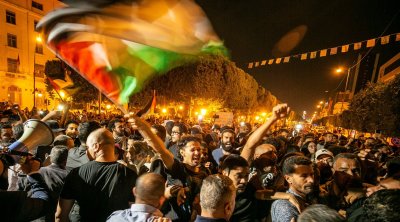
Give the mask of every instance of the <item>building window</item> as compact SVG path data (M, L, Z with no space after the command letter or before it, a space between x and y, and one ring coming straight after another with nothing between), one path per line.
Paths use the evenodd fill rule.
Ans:
M17 36L12 34L9 34L8 32L7 37L7 43L9 47L17 48Z
M18 67L18 60L16 59L7 58L7 70L8 72L17 73Z
M43 11L43 5L37 2L33 1L32 2L32 7L37 9Z
M39 54L43 54L43 45L41 44L36 44L35 52Z
M20 105L22 101L22 97L21 88L11 85L13 86L8 87L8 101L12 104L18 104Z
M34 68L35 76L38 77L44 78L44 65L36 64L35 64Z
M34 23L33 31L34 30L36 32L37 32L36 27L38 23L39 22L35 20Z
M6 22L12 24L14 24L15 26L16 22L16 17L15 13L10 11L6 11Z

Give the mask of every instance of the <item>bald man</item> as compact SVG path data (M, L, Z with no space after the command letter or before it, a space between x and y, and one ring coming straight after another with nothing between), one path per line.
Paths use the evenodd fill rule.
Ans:
M124 221L128 222L143 221L161 221L166 222L171 220L167 218L163 218L163 214L159 209L163 203L165 199L164 195L165 187L165 182L164 178L160 175L155 173L148 173L139 177L137 181L136 186L133 190L133 194L135 195L135 204L132 204L130 209L123 210L117 211L110 215L107 221L110 222L117 222Z
M101 128L94 131L88 136L86 143L88 147L87 152L87 156L91 161L77 168L75 168L67 175L64 186L61 193L56 214L56 221L68 221L68 215L76 199L80 207L80 213L81 221L105 221L110 214L115 211L125 209L129 207L129 202L133 202L134 198L131 191L135 184L138 175L132 170L117 162L114 153L114 141L112 133L105 129Z

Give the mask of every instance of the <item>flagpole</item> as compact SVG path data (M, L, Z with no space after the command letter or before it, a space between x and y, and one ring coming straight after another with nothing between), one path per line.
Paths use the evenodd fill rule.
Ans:
M100 116L101 113L101 97L102 95L100 90L97 92L99 92L98 99L98 103L99 109L98 110Z

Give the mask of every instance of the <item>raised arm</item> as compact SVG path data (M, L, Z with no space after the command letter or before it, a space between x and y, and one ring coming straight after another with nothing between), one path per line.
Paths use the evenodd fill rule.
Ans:
M268 130L278 119L286 117L289 113L290 112L290 108L285 104L280 104L276 106L275 106L272 111L272 115L268 121L263 124L258 128L254 131L247 141L241 153L241 156L247 160L250 165L253 160L253 156L254 156L255 149L259 144L259 143L262 139Z
M165 146L163 141L156 135L152 132L150 128L151 128L149 124L140 118L136 116L132 117L136 120L136 124L141 135L150 143L149 145L158 153L159 153L162 160L164 164L167 169L172 170L172 166L174 161L174 158L171 152L167 150Z

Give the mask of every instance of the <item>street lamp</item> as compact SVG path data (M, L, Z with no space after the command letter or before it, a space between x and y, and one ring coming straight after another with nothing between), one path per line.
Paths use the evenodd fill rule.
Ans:
M38 44L40 44L42 43L42 39L40 35L38 35L37 37L36 35L35 44L34 60L33 77L33 107L36 107L36 68L35 70L36 66L36 58L37 48Z
M348 84L349 79L350 71L351 68L348 68L347 70L347 74L345 88L344 90L346 93ZM336 71L336 73L342 73L345 71L341 68L337 68Z

